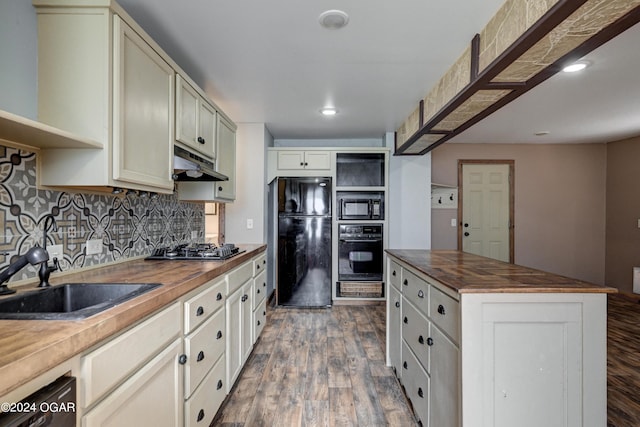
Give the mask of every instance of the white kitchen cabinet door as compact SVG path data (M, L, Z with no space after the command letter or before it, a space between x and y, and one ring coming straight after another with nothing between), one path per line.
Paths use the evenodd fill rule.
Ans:
M396 371L398 378L400 378L402 373L401 364L401 358L402 338L400 333L398 333L401 329L402 314L401 309L401 295L394 286L389 286L388 309L389 314L388 319L389 324L388 329L389 333L387 334L388 344L389 363Z
M312 170L331 170L331 153L328 151L298 151L284 150L277 153L277 170L301 170L305 169Z
M430 357L431 361L430 378L430 398L429 425L441 427L460 427L460 415L459 411L460 405L460 376L459 372L460 360L458 348L436 327L432 323L431 328L431 336Z
M212 160L215 158L215 140L216 118L217 112L183 77L177 74L176 77L176 135L175 140L198 151L201 155Z
M253 332L254 334L253 322L252 318L253 314L253 280L249 280L242 288L242 295L241 302L242 306L241 308L242 314L241 331L242 329L241 338L241 355L242 353L241 365L244 365L248 358L252 350L254 341Z
M217 147L216 170L229 178L229 181L220 181L213 184L215 188L215 199L223 201L233 201L236 197L236 134L235 125L219 114L217 117Z
M173 189L174 183L171 177L172 170L174 121L174 71L142 38L117 16L114 16L114 111L113 180L123 181L169 189Z
M82 417L82 426L87 427L137 427L142 426L175 427L183 424L182 367L178 362L182 347L182 338L177 338L164 350L138 371L122 385Z
M242 307L243 289L242 287L226 298L226 332L227 336L226 345L226 392L229 393L233 384L239 373L242 367L242 328L243 316Z

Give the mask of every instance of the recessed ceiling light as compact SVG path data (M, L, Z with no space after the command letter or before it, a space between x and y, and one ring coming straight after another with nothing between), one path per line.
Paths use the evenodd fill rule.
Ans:
M321 110L321 113L326 116L334 116L337 114L337 110L333 107L326 107Z
M339 10L328 10L319 15L319 24L325 28L332 29L339 29L345 27L349 21L349 15L343 11Z
M567 73L571 73L580 71L585 69L589 64L587 61L578 61L563 68L562 71Z

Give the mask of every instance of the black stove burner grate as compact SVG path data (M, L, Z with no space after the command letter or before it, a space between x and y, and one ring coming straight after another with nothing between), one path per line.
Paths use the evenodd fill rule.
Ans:
M226 244L219 246L208 243L197 243L195 244L181 244L174 247L160 247L155 249L150 256L146 257L145 260L224 260L245 252L233 244Z

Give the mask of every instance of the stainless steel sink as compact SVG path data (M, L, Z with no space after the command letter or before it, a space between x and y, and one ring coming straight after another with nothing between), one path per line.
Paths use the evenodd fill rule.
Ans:
M69 320L84 319L151 290L162 285L158 283L69 283L27 292L0 300L0 319L14 319L37 320L43 319L58 320Z

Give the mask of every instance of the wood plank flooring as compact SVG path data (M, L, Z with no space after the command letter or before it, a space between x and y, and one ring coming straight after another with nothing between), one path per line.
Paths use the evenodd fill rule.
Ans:
M608 295L608 346L607 350L608 358L607 390L608 394L608 427L635 427L640 426L640 304L637 297L629 297L622 295Z
M324 309L270 308L265 329L232 392L211 426L243 427L248 426L411 426L417 425L399 384L390 368L385 366L385 305L373 306L336 306Z
M385 366L384 352L385 342L385 312L382 306L335 306L330 309L309 309L269 308L267 325L235 387L211 426L239 427L251 426L417 426L403 393L390 368ZM640 427L640 304L637 297L608 295L608 427Z

